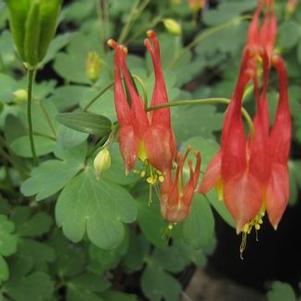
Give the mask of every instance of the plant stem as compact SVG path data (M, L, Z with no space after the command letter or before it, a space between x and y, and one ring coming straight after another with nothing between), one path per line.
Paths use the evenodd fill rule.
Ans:
M186 51L190 50L196 46L207 38L214 34L234 25L244 20L252 18L248 14L247 16L237 17L230 20L222 24L209 29L205 31L201 34L195 38L195 39L179 52L171 62L168 68L172 68L185 53Z
M46 108L45 107L42 102L40 102L40 106L45 117L49 127L55 139L56 137L56 131L54 125L53 125L49 115Z
M139 6L140 0L137 0L132 7L130 14L124 27L118 39L119 44L120 43L123 43L127 37L127 36L130 31L132 26L135 21L141 14L150 1L151 0L144 0L144 1L139 8Z
M127 45L133 41L142 34L146 34L145 33L148 29L153 28L159 23L163 20L163 15L162 15L154 18L150 23L145 26L144 26L139 30L135 33L134 32L131 36L124 44Z
M85 112L91 107L92 104L93 106L94 102L111 88L114 86L114 82L113 82L108 85L96 95L87 103L83 109L84 113Z
M29 133L29 140L32 154L33 158L35 164L37 164L37 158L35 149L33 133L32 114L32 95L33 85L35 74L35 69L29 68L27 72L28 72L28 87L27 91L28 93L27 112L28 125Z
M149 111L156 110L164 108L181 106L190 105L198 105L219 104L224 104L229 105L231 101L231 99L223 98L204 98L206 99L186 100L180 100L154 106L147 108L146 111ZM247 111L243 108L241 110L244 117L248 125L251 134L255 133L255 129L251 118Z

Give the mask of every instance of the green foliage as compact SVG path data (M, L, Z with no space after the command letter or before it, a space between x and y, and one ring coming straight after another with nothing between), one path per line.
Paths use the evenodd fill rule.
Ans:
M57 201L56 210L56 218L58 226L62 226L64 234L71 240L75 242L81 241L85 233L94 244L101 248L107 249L116 247L122 241L125 231L122 223L130 223L134 221L136 216L136 208L135 203L131 196L124 188L109 181L103 180L97 181L92 166L87 166L83 172L70 181L63 190Z
M294 291L290 285L286 283L280 282L274 282L270 290L267 295L268 301L279 301L284 300L291 301L295 301L297 300Z
M233 218L213 189L205 196L195 193L189 215L183 223L170 225L161 217L158 188L153 186L151 198L148 188L137 172L142 166L141 161L130 174L126 175L118 144L118 127L114 105L114 90L110 87L114 79L113 54L106 46L107 38L122 39L129 48L127 61L139 92L150 103L154 85L153 67L149 54L144 53L143 39L148 28L155 28L160 42L162 63L169 101L213 97L231 97L237 77L240 59L249 23L249 17L256 6L257 0L242 1L238 0L217 1L217 6L205 8L199 15L193 15L186 0L179 4L168 1L137 1L95 1L109 4L97 6L94 1L74 0L62 6L62 14L58 16L60 1L7 0L8 7L0 1L0 226L0 300L25 301L65 300L70 301L138 301L144 296L149 301L179 301L183 290L179 275L191 265L203 268L216 245L214 212L234 228ZM277 50L283 54L289 71L290 102L293 119L293 136L294 146L289 164L290 176L290 205L297 204L301 185L300 171L301 113L300 88L301 41L300 36L301 5L293 15L284 17L284 3L275 2L279 24ZM173 129L181 153L189 144L193 149L188 159L195 160L193 152L200 151L202 159L200 181L210 161L219 150L220 137L226 105L203 105L171 108ZM32 110L34 139L38 161L33 163L27 121L27 80L19 55L23 61L46 67L39 70L34 84ZM275 281L267 295L268 301L297 301L296 292L287 284ZM105 146L112 156L112 164L97 181L93 164L96 154ZM100 78L93 85L86 74L86 63L89 52L96 52L101 62ZM268 97L272 120L275 114L277 101L277 80L272 73ZM180 23L183 35L175 36L166 31L161 18L170 18ZM243 105L253 114L254 100L247 96ZM58 17L60 26L59 34L52 40ZM187 163L184 168L183 181L190 175ZM11 33L5 26L10 17ZM148 3L140 12L142 2ZM138 75L143 84L136 81Z
M4 256L8 256L13 254L16 252L17 246L17 236L13 233L15 228L14 223L8 220L8 218L4 215L0 215L0 284L4 281L8 279L9 275L9 269L6 262L4 258Z

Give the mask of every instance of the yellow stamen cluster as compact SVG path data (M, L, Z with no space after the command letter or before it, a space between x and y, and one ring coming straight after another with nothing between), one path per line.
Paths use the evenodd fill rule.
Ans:
M141 178L144 178L147 183L152 186L156 184L161 183L164 181L164 177L161 171L158 170L151 165L149 163L147 159L143 162L144 165L142 169L140 170L135 170L135 172L139 174Z
M263 220L262 220L265 214L265 212L264 211L260 211L253 220L248 223L244 225L243 230L244 233L249 234L250 234L253 228L254 227L256 231L260 230L262 223L263 225Z
M242 239L240 247L240 256L242 260L243 258L243 253L246 248L247 242L247 237L251 232L253 228L255 229L256 233L256 241L258 241L258 231L260 230L261 226L263 223L263 218L265 214L265 211L262 209L256 216L255 218L248 223L244 225L242 232Z

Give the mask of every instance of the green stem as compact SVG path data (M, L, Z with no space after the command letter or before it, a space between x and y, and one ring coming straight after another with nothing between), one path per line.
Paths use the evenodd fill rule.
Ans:
M100 97L105 93L111 88L114 86L114 82L112 82L91 99L83 109L83 111L87 112L86 111L95 103L93 102L96 102L99 97Z
M132 74L133 79L138 82L142 89L143 93L143 98L145 106L146 109L148 101L147 97L147 93L146 88L143 81L138 75L134 74Z
M0 145L0 154L4 159L5 160L11 164L12 166L13 164L13 162L10 157Z
M54 137L55 139L56 137L56 131L54 125L53 125L49 115L46 108L45 107L41 101L40 104L40 105L43 113L45 117L49 127Z
M190 50L196 46L207 38L214 34L234 25L237 24L242 21L250 18L249 14L248 16L237 17L230 20L222 24L209 29L205 31L194 39L191 43L190 43L184 48L178 54L171 62L169 66L169 69L173 67L185 53L186 51Z
M223 98L204 98L206 99L186 100L180 100L155 106L150 107L145 110L148 111L156 110L169 107L173 107L189 105L198 105L219 104L224 104L229 105L231 101L231 99ZM248 125L251 134L255 133L255 129L251 118L247 111L243 108L241 110L244 117Z
M29 133L29 140L32 154L35 165L37 162L37 158L35 149L33 133L32 114L32 95L33 85L35 73L35 69L31 69L31 68L27 70L28 74L28 87L27 91L28 93L27 112L28 125Z
M6 68L5 69L5 65L1 54L0 52L0 69L3 73L4 72Z
M153 28L159 23L163 20L163 15L156 17L149 23L145 26L144 26L139 30L135 33L133 33L133 35L131 35L130 39L129 39L123 44L127 45L131 43L133 41L138 37L143 34L145 34L145 33L148 29Z
M140 0L137 0L132 7L130 14L124 27L118 39L119 44L120 43L123 43L127 37L127 36L130 31L132 26L136 19L140 16L142 12L148 4L149 4L150 0L144 0L144 1L139 8L139 6Z

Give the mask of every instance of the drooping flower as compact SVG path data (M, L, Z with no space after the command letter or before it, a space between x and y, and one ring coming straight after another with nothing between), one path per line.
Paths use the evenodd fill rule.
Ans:
M246 235L254 228L258 230L262 222L262 217L266 211L272 225L276 228L286 206L288 198L288 177L287 164L290 141L290 116L287 92L287 78L284 63L280 57L273 54L273 50L276 37L276 21L273 9L273 1L260 2L249 28L248 38L245 47L238 81L226 114L222 135L221 149L208 166L199 189L200 193L206 193L215 186L218 192L220 199L224 199L226 206L236 222L237 232L243 231ZM253 120L255 131L246 138L244 132L241 115L242 102L243 94L251 80L253 84L257 110ZM269 127L269 116L267 100L267 93L270 69L273 63L279 75L279 103L274 125L270 133ZM259 16L262 10L262 5L266 5L266 13L261 27L259 27ZM260 75L257 71L258 65L262 67L262 85L259 89L258 79Z
M196 160L195 168L193 169L193 164L191 160L188 162L190 171L190 176L189 180L184 184L183 173L184 164L191 149L188 149L184 156L178 153L177 160L177 166L175 171L171 170L167 173L165 179L163 183L161 183L160 198L161 213L164 219L171 223L176 223L182 221L188 216L192 201L193 196L197 185L200 172L201 160L200 153L198 152L195 154Z
M132 80L131 74L128 70L126 63L127 49L113 40L109 40L108 43L115 51L114 64L115 82L114 89L115 107L120 128L119 133L119 140L120 148L127 172L132 171L138 157L145 165L150 174L147 174L147 179L150 184L162 179L162 173L170 169L176 156L176 146L173 131L171 127L170 112L168 108L155 110L149 113L145 112L144 103L141 97L138 93ZM151 55L153 63L155 76L155 81L151 103L152 106L168 103L168 98L163 75L160 58L160 47L155 32L151 31L147 33L149 38L144 42ZM126 83L124 88L123 81ZM127 91L129 95L127 98Z
M273 126L271 130L270 139L269 155L271 159L271 171L266 193L266 203L267 211L270 222L276 230L287 205L289 196L289 185L288 162L290 148L291 134L291 116L289 106L287 73L283 59L279 55L274 55L271 62L277 71L279 79L279 97L277 110Z

